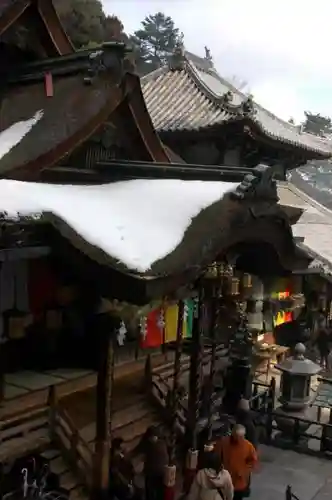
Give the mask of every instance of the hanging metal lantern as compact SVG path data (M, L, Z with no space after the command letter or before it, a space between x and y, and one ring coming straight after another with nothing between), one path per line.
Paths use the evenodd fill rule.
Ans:
M226 269L227 276L232 277L234 273L234 271L232 265L228 264L227 267L227 271Z
M250 274L246 273L244 273L242 279L243 287L246 288L251 288L252 286L252 278Z
M209 266L208 266L205 274L205 278L209 279L213 279L217 277L218 275L218 270L217 265L218 264L214 263Z
M232 277L230 281L230 294L233 295L238 295L240 292L240 280L237 278Z

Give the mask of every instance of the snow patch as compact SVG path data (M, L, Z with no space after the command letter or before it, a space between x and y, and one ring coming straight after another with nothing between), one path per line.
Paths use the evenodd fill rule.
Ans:
M27 135L35 124L41 119L43 115L43 111L39 109L32 118L18 122L12 125L0 133L0 159L4 156L23 139L25 135Z
M165 257L179 245L192 221L201 211L224 197L226 193L236 188L239 183L170 180L152 180L139 179L100 185L84 186L40 184L8 180L0 180L0 210L5 212L11 217L17 217L18 213L26 216L41 213L51 213L64 221L89 243L99 248L131 269L144 272L151 268L153 263Z

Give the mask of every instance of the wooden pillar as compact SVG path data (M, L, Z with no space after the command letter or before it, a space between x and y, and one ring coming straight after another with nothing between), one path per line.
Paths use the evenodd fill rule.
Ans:
M209 384L209 394L208 413L207 436L207 444L211 443L212 437L212 433L213 413L214 407L213 403L214 391L214 383L216 371L216 351L217 343L216 332L218 317L218 302L219 302L217 289L215 293L211 300L212 301L211 314L210 337L212 346L211 349L210 365Z
M186 469L184 479L184 487L185 493L189 491L193 479L194 479L197 467L198 457L197 428L197 422L199 413L201 389L202 363L202 355L201 316L203 311L201 298L199 298L195 306L194 312L192 333L190 359L189 387L188 410L186 428L186 445L188 449L186 461Z
M93 479L92 500L104 500L108 499L109 477L110 436L110 405L112 385L111 382L111 372L114 361L113 338L115 334L115 321L107 314L100 314L98 320L98 330L95 334L98 336L99 348L99 362L97 378L96 403L96 428L95 449L93 461Z
M6 360L6 351L5 353L6 347L5 342L1 342L1 338L0 340L0 407L4 404L5 388L5 380L6 364L7 366Z
M184 306L184 302L180 300L178 308L177 337L176 338L176 348L174 364L173 387L172 386L171 399L172 427L169 454L169 463L165 471L165 483L164 500L174 500L175 496L176 474L176 467L175 463L176 453L177 425L177 417L179 394L179 390L181 370L181 361L183 337Z
M251 360L253 342L251 332L249 331L245 315L243 315L235 332L229 354L230 364L227 370L225 382L225 395L223 399L223 409L225 413L232 414L236 412L240 398L250 399L251 395L252 387Z

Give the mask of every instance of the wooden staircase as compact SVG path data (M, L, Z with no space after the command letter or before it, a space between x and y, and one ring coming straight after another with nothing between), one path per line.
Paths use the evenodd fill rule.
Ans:
M49 461L50 470L60 478L60 486L71 492L71 500L88 499L88 491L92 478L92 457L94 452L96 395L94 388L72 394L57 401L55 391L52 387L43 404L33 408L27 408L15 416L3 418L0 423L0 461L13 460L33 452L38 453ZM165 436L169 430L165 427L163 414L153 398L151 400L151 386L145 378L143 368L140 373L136 373L115 382L113 397L113 408L111 426L111 437L123 437L128 453L133 450L148 427L154 425L162 428ZM173 375L173 360L152 367L152 380L157 381L165 397ZM189 367L189 357L184 355L182 359L181 378L183 385L187 386ZM209 362L209 348L204 354L204 365L208 370ZM135 468L140 469L140 457L135 457L134 464ZM223 351L219 349L219 356L223 357Z
M55 447L49 447L40 454L49 461L50 471L54 473L59 476L60 482L60 487L67 489L70 493L70 500L88 500L89 496L87 488L82 484L67 462L62 455L60 449Z

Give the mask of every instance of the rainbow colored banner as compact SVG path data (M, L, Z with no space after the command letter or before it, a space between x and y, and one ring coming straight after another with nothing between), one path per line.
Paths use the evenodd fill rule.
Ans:
M175 342L177 335L178 313L178 307L177 303L172 305L157 309L149 313L146 318L144 332L142 332L140 347L143 348L153 348L158 347L163 343ZM193 321L194 301L190 299L185 300L184 308L184 315L183 330L182 332L183 338L191 338L192 334Z
M167 343L176 341L177 332L178 316L178 305L176 304L167 307L165 311L165 333L164 342ZM193 318L194 304L193 300L189 299L185 301L185 306L183 328L182 334L184 338L191 338L192 334Z

